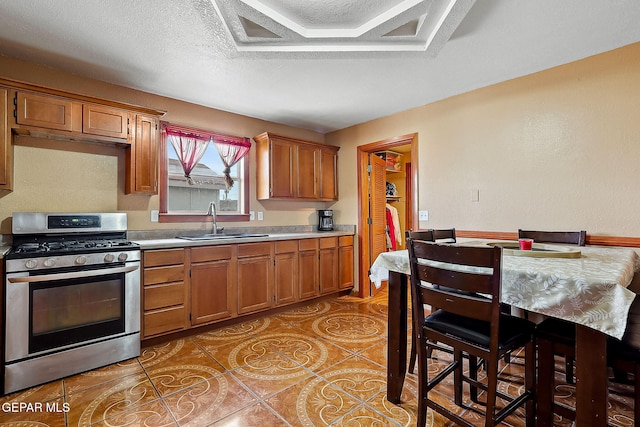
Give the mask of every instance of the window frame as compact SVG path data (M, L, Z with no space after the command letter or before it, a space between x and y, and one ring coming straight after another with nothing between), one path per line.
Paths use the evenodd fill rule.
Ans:
M159 215L158 222L163 223L204 222L210 221L210 216L203 212L202 214L196 213L174 213L168 212L168 141L164 130L168 128L184 132L225 139L239 139L240 137L205 130L181 125L177 125L167 122L161 122L161 134L159 152L160 163L159 172ZM242 164L242 187L243 201L239 201L244 213L240 213L226 214L222 212L218 212L216 217L218 222L242 222L250 220L249 207L250 187L249 182L250 150L240 161Z

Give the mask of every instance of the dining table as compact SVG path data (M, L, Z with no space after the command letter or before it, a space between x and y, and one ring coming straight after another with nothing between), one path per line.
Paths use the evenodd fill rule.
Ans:
M607 410L608 400L607 341L609 336L619 339L624 335L629 311L636 294L628 288L636 272L640 271L640 258L633 248L584 246L570 248L571 255L561 254L567 250L567 246L533 244L546 250L549 254L525 254L518 250L503 249L501 280L501 302L529 312L571 321L576 324L576 426L607 426ZM388 336L387 399L394 404L400 403L407 365L407 327L408 279L410 267L407 249L381 253L374 261L370 268L370 279L378 287L383 280L388 280ZM487 240L469 240L456 243L462 245L490 245L501 244L511 248L514 242L499 242ZM559 254L553 255L555 247Z

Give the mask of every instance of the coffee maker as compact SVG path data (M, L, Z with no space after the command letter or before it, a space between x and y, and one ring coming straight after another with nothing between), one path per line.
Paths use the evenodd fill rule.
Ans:
M333 210L318 210L318 231L333 231Z

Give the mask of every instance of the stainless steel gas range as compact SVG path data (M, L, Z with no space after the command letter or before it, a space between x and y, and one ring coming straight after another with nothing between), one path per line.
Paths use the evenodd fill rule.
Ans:
M3 393L8 393L138 356L140 351L140 247L126 239L127 218L125 213L14 213L12 220L13 246L4 257L4 376Z

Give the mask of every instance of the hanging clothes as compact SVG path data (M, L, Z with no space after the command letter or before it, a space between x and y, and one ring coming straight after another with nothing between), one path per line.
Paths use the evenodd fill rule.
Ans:
M402 234L399 219L398 212L396 208L387 203L386 205L387 233L387 248L391 250L396 250L401 245L402 241Z

